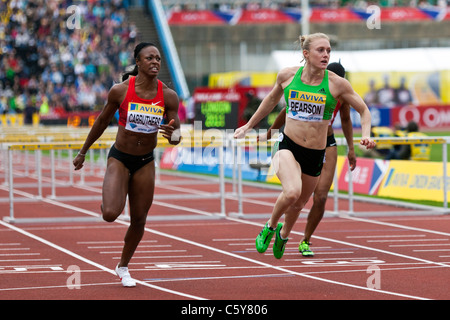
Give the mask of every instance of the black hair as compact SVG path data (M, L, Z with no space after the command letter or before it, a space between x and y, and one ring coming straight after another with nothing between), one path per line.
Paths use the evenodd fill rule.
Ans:
M345 77L345 68L339 63L341 62L332 62L334 63L330 63L327 67L328 70L332 71L338 75L343 78Z
M134 56L135 60L138 59L140 51L144 48L150 46L156 47L156 45L150 42L142 42L137 45L136 46L134 50ZM138 73L138 68L136 64L134 68L134 69L130 71L126 72L122 75L122 81L125 81L130 75L132 76L136 76Z
M408 122L408 123L406 127L406 131L409 132L418 132L419 130L418 124L416 122L412 121Z

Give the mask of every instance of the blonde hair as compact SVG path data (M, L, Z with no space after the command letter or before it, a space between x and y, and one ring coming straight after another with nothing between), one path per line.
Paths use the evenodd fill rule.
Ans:
M303 35L299 36L299 40L302 51L302 55L304 50L310 51L310 43L317 39L318 39L322 38L327 40L330 41L330 39L326 34L322 33L312 33L314 34L307 35ZM306 59L303 57L304 58L300 61L302 62Z

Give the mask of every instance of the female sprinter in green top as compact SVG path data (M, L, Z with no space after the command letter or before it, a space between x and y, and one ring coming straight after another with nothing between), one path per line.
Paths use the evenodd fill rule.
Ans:
M368 108L361 97L355 92L347 80L326 70L330 57L331 48L328 36L322 33L317 33L300 37L303 55L306 62L304 67L289 67L281 70L277 76L276 84L269 94L264 99L259 107L248 123L236 130L234 137L238 139L244 138L246 133L270 113L284 95L287 104L284 134L280 136L279 150L274 154L273 165L276 173L282 185L282 191L275 204L270 218L256 239L256 249L261 253L266 251L274 234L276 239L273 248L274 256L279 259L283 256L286 243L289 235L299 215L301 210L309 199L315 188L319 178L323 164L327 138L328 125L338 100L341 99L351 105L361 116L362 135L361 144L367 148L374 148L375 142L370 138L371 116ZM285 213L284 224L278 222Z

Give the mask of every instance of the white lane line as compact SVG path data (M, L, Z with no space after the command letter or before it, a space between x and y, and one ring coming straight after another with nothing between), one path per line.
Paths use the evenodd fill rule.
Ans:
M145 228L146 231L165 237L199 247L225 255L226 255L255 264L274 269L285 273L320 281L342 286L354 288L372 292L403 297L407 298L423 300L428 300L427 298L416 296L409 295L388 291L359 286L347 283L335 281L314 276L303 273L296 272L285 268L279 267L265 263L260 261L245 257L229 252L206 245L202 244L186 239L182 238L162 232L153 229Z
M398 224L391 223L380 221L361 218L352 217L348 216L349 217L345 217L345 219L362 222L387 226L398 228L415 231L420 231L420 232L436 234L440 235L449 236L450 238L450 233L443 232L432 230L421 228L412 227Z
M38 241L55 249L86 263L96 267L115 276L117 276L114 270L105 267L93 261L79 255L71 251L53 243L40 237L30 233L24 230L4 222L0 220L0 224L21 234ZM157 290L166 292L180 296L188 298L200 300L204 300L204 298L199 297L192 295L187 294L176 291L153 285L147 283L139 280L135 281L140 284Z
M122 245L116 246L89 246L86 248L94 250L95 249L123 249L123 243ZM139 245L139 248L167 248L173 246L171 245Z
M450 244L446 243L448 244L409 244L393 245L389 245L389 247L419 247L417 246L423 247L430 246L428 247L439 246L449 246Z
M353 285L346 283L315 277L301 273L293 272L293 271L278 267L255 260L239 256L231 253L198 243L154 230L146 228L146 231L166 237L174 239L197 246L241 259L245 260L281 271L288 273L321 281L354 288L392 295L393 295L415 299L427 299L425 298L380 290L370 289L370 288ZM323 237L316 237L316 238L346 245L379 252L415 260L447 267L448 265L427 260L373 248ZM46 202L59 206L64 207L98 217L98 214L84 209L47 199L42 199ZM248 221L227 217L226 219L236 222L261 226L262 224L255 223ZM199 213L203 211L205 215L211 215L211 213L200 210L194 210ZM116 220L116 223L120 223L126 225L129 223L120 220ZM411 230L418 230L422 232L427 229L411 228ZM387 224L396 227L405 227L399 225L391 224ZM364 222L371 222L370 220L366 221L366 219L360 219ZM172 207L172 205L163 203L165 206ZM350 217L346 219L351 219L360 220L357 218L352 218ZM293 232L301 235L303 233ZM97 189L99 193L102 190ZM179 206L175 206L179 208L184 208Z
M374 235L356 236L346 236L346 238L353 239L357 239L362 238L360 239L369 238L394 238L413 237L424 237L427 235L421 234L417 235ZM391 240L387 240L385 241L389 241Z
M149 251L141 250L137 250L136 249L135 254L150 253L172 253L181 252L185 252L188 250L147 250ZM103 254L122 254L122 251L101 251L98 253Z
M411 259L423 262L432 264L436 264L440 266L449 267L449 265L437 262L435 262L419 258L401 254L379 249L342 241L324 237L315 236L315 238L336 243L368 250L375 251L408 259ZM349 217L344 218L347 219L365 222L371 222L383 225L387 224L387 225L395 227L419 231L424 232L429 231L433 233L433 230L407 227L390 223L386 223L359 218ZM258 226L262 226L261 224L245 220L238 219L234 218L226 217L227 220L244 224L249 224ZM198 213L206 215L211 215L211 213L200 210L194 210ZM59 205L65 207L66 204L55 201L55 205ZM91 187L92 191L101 192L101 189ZM116 220L116 222L128 225L128 223L120 220ZM293 231L290 233L294 234L303 235L303 233ZM163 204L168 207L173 207L173 204ZM75 209L72 210L76 210L76 207L71 206ZM180 206L174 206L177 208Z
M33 256L40 255L40 253L3 253L1 254L0 255L1 257L14 256Z
M315 235L314 237L318 239L352 247L373 251L404 258L418 261L423 262L430 264L434 264L445 267L450 267L448 264L441 263L428 260L416 257L393 252L380 249L357 244L348 242ZM245 220L240 220L233 218L226 218L234 221L238 221L241 223L249 224L258 226L262 227L263 224L253 222ZM295 231L291 231L291 234L303 235L303 233Z
M121 247L123 247L124 241L110 241L106 240L104 241L77 241L77 244L115 244L121 244ZM155 243L158 241L156 240L142 240L141 239L140 244L145 243Z
M450 239L398 239L394 240L396 243L401 242L419 242L436 241L447 241ZM394 242L391 240L367 240L367 242L372 242L372 243L376 242L379 243L390 242ZM416 245L415 243L414 245Z
M427 249L425 250L413 250L413 252L433 252L446 251L450 251L450 249Z
M317 277L301 273L278 267L252 259L221 250L185 239L155 230L147 228L145 228L145 231L176 240L226 255L230 256L256 264L260 265L290 274L296 275L324 282L368 291L414 299L427 300L427 298L409 295L364 287ZM59 246L25 231L0 221L0 224L4 225L17 231L39 239L43 242L64 252L70 255L77 257L77 259L84 261L101 269L112 274L116 274L114 271L89 260ZM86 210L52 200L44 199L49 203L62 207L68 208L77 211L86 213L93 216L99 216L99 214ZM205 298L197 297L181 293L151 285L137 279L136 282L145 285L150 286L156 289L200 300ZM232 218L226 218L232 221L254 225L262 227L262 224L255 223ZM125 225L130 225L127 221L117 220L114 222ZM331 240L332 241L342 243L341 241Z

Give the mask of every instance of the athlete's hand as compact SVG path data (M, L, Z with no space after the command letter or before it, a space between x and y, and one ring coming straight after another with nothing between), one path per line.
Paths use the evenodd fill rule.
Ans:
M170 120L168 124L159 126L159 129L162 134L163 137L167 139L170 144L175 145L179 144L181 140L181 133L179 129L175 129L174 124L175 124L175 120L173 119L171 120Z
M75 168L75 170L80 170L83 166L83 164L85 160L85 156L83 155L77 154L73 161L73 164Z
M241 139L245 137L246 133L249 129L247 125L245 125L235 130L234 137L236 139Z
M262 133L257 136L257 141L260 142L258 141L264 142L268 140L269 138L270 140L270 131L269 129L267 133Z
M350 170L353 171L356 167L356 157L355 152L353 148L351 148L348 153L347 157L349 162Z
M370 138L371 137L362 137L360 144L364 146L368 149L373 149L376 145L375 141Z

